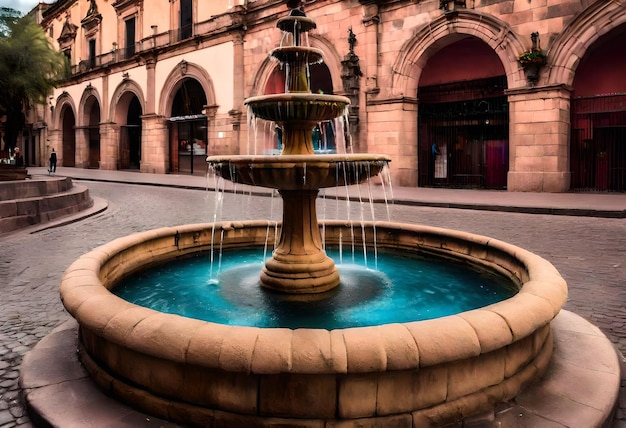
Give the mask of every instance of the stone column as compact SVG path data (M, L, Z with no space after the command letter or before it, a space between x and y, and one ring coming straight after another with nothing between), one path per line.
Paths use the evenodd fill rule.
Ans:
M417 98L400 97L396 98L368 102L368 125L368 153L386 153L392 160L389 164L394 185L405 186L416 186L418 181L418 172L417 109Z
M278 244L271 258L267 260L260 276L262 286L274 290L294 294L303 294L322 293L336 287L340 281L339 274L333 260L327 256L324 250L316 212L317 189L297 189L295 190L279 190L283 201L283 222ZM302 170L298 175L305 174Z
M119 152L120 130L119 126L111 122L109 122L100 124L100 148L101 153L100 164L100 169L107 170L115 170L119 169L118 161L119 159Z
M146 59L146 69L147 73L146 84L146 97L145 114L156 114L155 86L156 76L155 70L157 61L155 56L151 56Z
M79 168L87 168L89 164L89 128L85 126L81 127L76 127L76 131L75 162L75 166Z
M507 189L511 191L562 192L569 190L571 178L569 157L570 117L570 88L563 85L534 88L525 88L508 91L510 110L509 168Z
M169 136L167 124L164 118L159 115L153 114L142 116L142 149L140 165L140 171L147 173L164 173L169 172L169 160L170 152L168 144Z

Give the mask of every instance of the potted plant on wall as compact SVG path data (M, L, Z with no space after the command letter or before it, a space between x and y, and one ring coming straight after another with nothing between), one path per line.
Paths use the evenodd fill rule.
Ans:
M531 34L532 48L529 50L519 55L518 60L525 70L527 79L532 86L538 81L539 71L547 62L547 57L546 55L539 45L539 34L536 32Z

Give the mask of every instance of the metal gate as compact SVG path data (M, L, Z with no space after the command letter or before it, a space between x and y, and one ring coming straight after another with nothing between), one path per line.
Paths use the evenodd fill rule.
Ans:
M430 186L505 189L509 164L509 108L507 98L504 94L506 83L505 75L497 77L465 82L460 82L419 88L418 139L418 185L424 187Z
M572 177L571 189L581 191L605 191L626 192L626 94L615 94L604 96L582 97L573 99L571 109L571 120L572 126L570 150L570 161Z

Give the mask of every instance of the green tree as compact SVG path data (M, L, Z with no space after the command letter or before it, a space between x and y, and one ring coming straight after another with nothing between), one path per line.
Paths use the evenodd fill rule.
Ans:
M7 32L0 36L0 116L5 116L4 151L16 147L17 138L25 125L25 111L31 104L45 104L47 98L59 80L63 78L67 69L67 62L65 57L61 52L56 51L46 36L42 28L30 17L18 18L3 16L2 20Z

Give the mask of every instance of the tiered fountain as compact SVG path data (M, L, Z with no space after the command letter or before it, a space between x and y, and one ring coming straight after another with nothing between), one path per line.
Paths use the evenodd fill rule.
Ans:
M218 246L225 251L265 245L268 221L247 221L169 227L128 236L102 246L78 259L67 271L60 287L63 304L80 325L80 359L87 371L106 392L148 413L182 423L201 426L394 426L398 427L439 426L492 409L500 402L509 400L544 373L554 350L550 323L567 299L566 283L550 263L526 250L489 238L440 228L384 222L366 223L353 230L349 221L328 221L324 223L326 245L341 246L342 237L354 232L356 241L406 255L437 255L505 276L520 291L509 299L474 310L431 320L342 329L266 328L223 325L159 312L132 304L109 292L130 274L175 259L205 253ZM284 150L280 156L210 157L208 161L220 176L236 182L278 189L284 201L282 230L276 249L260 275L261 286L292 296L322 296L341 282L336 268L323 250L314 204L319 188L356 183L377 173L390 159L376 155L316 155L311 148L311 130L318 121L341 116L349 100L343 97L310 94L306 72L307 64L321 60L320 51L300 45L301 35L316 25L297 10L279 21L278 27L293 34L294 46L282 46L271 53L287 70L287 93L253 98L246 101L255 115L278 123L283 128Z
M261 276L261 284L267 288L293 294L326 292L339 285L340 279L333 260L324 253L316 212L316 200L320 188L357 184L378 174L391 159L383 155L318 155L313 152L312 133L314 127L322 121L336 118L344 114L350 101L346 97L310 93L308 74L309 65L321 62L323 53L318 49L300 45L305 34L316 27L315 22L298 9L292 9L290 15L278 20L277 27L292 37L293 45L278 47L270 53L286 71L286 93L254 97L245 101L254 117L272 121L282 128L283 148L280 156L214 156L207 159L209 164L217 174L228 180L244 184L278 189L283 201L283 219L279 243L272 256L266 263Z

